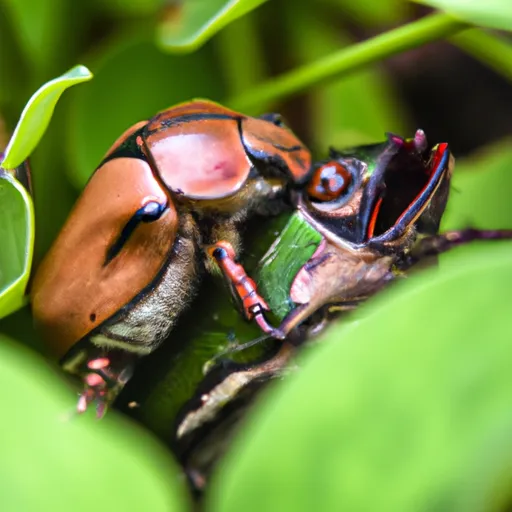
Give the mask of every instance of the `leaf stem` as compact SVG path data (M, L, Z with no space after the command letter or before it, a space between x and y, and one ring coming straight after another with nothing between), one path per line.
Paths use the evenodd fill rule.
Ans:
M299 93L310 87L341 76L363 66L382 60L396 54L428 43L437 40L449 37L472 26L466 22L460 21L445 13L440 12L425 17L419 20L384 33L362 42L350 46L316 61L262 83L248 91L232 98L226 102L231 108L248 113L258 111L262 106Z

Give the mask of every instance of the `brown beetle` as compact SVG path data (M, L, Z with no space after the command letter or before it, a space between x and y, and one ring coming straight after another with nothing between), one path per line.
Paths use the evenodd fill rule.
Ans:
M79 410L84 410L89 402L97 400L100 415L126 382L138 357L150 353L163 341L194 294L202 270L214 271L217 265L202 248L229 245L237 254L240 248L239 227L250 214L273 212L282 202L289 185L299 185L307 179L311 164L310 152L282 123L279 116L272 114L254 118L237 113L210 101L198 100L176 106L130 128L114 144L91 178L58 237L37 271L32 288L33 314L49 345L61 359L65 369L84 378L86 388L80 399ZM246 311L249 317L259 311Z

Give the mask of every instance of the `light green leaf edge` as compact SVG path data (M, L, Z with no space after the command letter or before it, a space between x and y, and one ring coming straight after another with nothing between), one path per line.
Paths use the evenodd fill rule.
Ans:
M200 28L190 33L181 36L177 35L173 36L169 36L170 26L177 22L165 22L159 25L156 31L156 43L160 49L164 51L178 53L188 53L197 49L228 24L233 21L241 17L262 4L268 0L230 0L225 3L224 7L219 10L216 15L205 21ZM179 14L179 18L187 18L187 9L197 8L197 1L195 2L187 2L181 8L184 12Z
M472 23L479 26L487 26L493 28L512 31L512 3L508 0L487 0L483 1L479 0L412 0L418 3L424 4L443 11L461 20Z
M17 125L6 149L2 165L6 169L13 169L20 165L32 152L39 142L47 128L57 102L64 91L73 85L90 80L94 76L84 65L77 65L62 75L46 83L30 98L21 115Z
M28 299L25 293L30 274L33 256L35 229L34 209L32 200L27 190L16 180L6 173L0 179L4 179L14 187L20 195L26 207L28 222L25 244L25 259L22 274L3 290L0 294L0 319L21 308L27 303Z

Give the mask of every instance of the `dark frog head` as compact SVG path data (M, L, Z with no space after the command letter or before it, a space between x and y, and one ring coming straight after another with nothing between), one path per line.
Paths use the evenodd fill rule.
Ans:
M424 132L418 129L413 139L404 139L395 135L388 135L387 142L343 151L331 150L330 159L315 164L311 180L298 201L300 210L319 231L331 240L348 242L355 248L365 246L375 248L393 248L407 241L413 233L433 234L437 232L446 205L453 164L453 158L446 143L441 143L429 148Z
M429 148L423 131L419 130L411 140L389 134L387 142L343 151L331 150L329 159L314 165L310 181L298 194L296 199L297 209L285 228L259 264L258 285L270 307L282 323L276 332L282 337L316 313L322 311L342 311L350 309L379 290L396 276L402 263L419 239L437 233L447 200L453 160L446 143L441 143Z

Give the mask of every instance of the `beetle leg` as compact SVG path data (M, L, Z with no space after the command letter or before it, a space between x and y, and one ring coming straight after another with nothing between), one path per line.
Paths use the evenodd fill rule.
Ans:
M230 243L225 241L220 241L206 248L207 252L216 262L226 279L232 287L233 293L241 302L243 311L248 320L254 320L264 333L276 338L281 339L281 334L269 324L263 313L271 310L262 296L258 293L256 284L247 274L243 266L236 262L236 255L234 250Z
M107 408L112 403L131 376L133 367L138 354L119 350L105 350L98 347L88 348L87 352L83 351L77 357L63 363L64 369L80 377L83 383L83 390L80 394L76 409L80 413L85 412L90 404L95 404L98 418L103 416Z
M464 230L450 231L440 234L427 237L419 241L415 248L414 248L400 267L402 269L406 269L417 263L426 257L438 255L454 248L474 241L495 240L503 240L512 239L512 230L481 230L470 228Z

